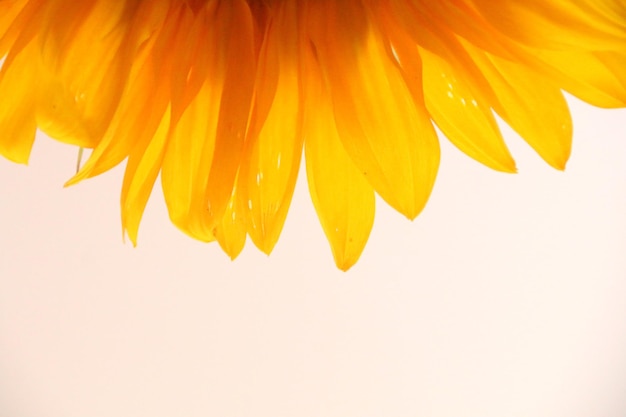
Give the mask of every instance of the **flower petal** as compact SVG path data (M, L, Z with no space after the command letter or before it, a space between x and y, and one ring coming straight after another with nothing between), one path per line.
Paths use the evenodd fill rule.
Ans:
M485 103L479 95L474 94L472 87L465 82L463 71L457 70L445 60L427 50L419 49L424 63L424 87L427 107L434 121L450 141L462 151L476 160L496 170L507 172L516 172L515 163L504 142L490 107L490 103Z
M214 234L221 247L229 256L233 260L241 253L246 241L246 222L244 218L246 212L245 208L242 204L242 199L238 197L236 186L233 190L233 194L228 204L223 217L214 230Z
M0 154L12 161L27 164L34 140L37 126L33 110L36 106L38 95L37 74L39 57L35 48L30 46L20 52L10 62L5 62L0 72L0 123L1 130L0 139Z
M325 78L331 91L336 123L343 145L355 164L385 201L408 217L413 218L422 210L430 194L439 162L439 145L433 128L422 104L414 100L415 94L405 83L402 72L389 54L389 47L368 16L366 10L354 2L329 2L323 10L316 8L309 16L311 22L310 35Z
M160 169L163 157L164 150L168 135L170 113L169 108L161 119L157 129L148 141L144 141L137 146L129 156L123 183L121 197L121 210L122 226L132 243L136 245L139 226L144 211Z
M160 30L145 39L140 34L135 34L142 43L129 74L125 89L117 109L107 129L87 161L76 175L66 182L66 186L75 184L84 179L98 175L121 163L131 152L134 147L149 141L161 122L162 117L167 107L170 96L171 58L173 51L171 47L177 32L177 14L161 7L151 7L149 3L144 3L145 9L137 13L137 18L142 22L151 26L153 21L159 21ZM135 32L141 32L140 28Z
M438 20L429 19L419 7L420 3L412 3L396 1L392 10L398 23L414 43L418 44L423 66L423 84L426 106L433 120L453 144L468 155L491 168L505 172L516 172L515 164L503 140L491 110L497 99L488 82L458 39L449 28L443 27Z
M206 198L210 204L209 211L217 218L223 217L229 203L244 149L244 143L251 110L255 79L256 58L254 51L253 23L247 3L243 0L230 0L221 2L215 22L223 61L223 90L220 103L219 116L216 132L214 156L206 188Z
M289 2L274 16L270 17L274 23L268 25L268 29L259 59L259 73L270 72L277 75L276 85L273 78L257 77L257 92L262 91L259 101L255 101L255 108L250 123L245 152L238 178L239 197L246 208L247 231L256 246L264 252L269 254L277 241L285 220L297 178L302 151L301 120L300 112L301 102L298 73L297 50L299 38L295 15L295 5ZM268 97L274 97L266 115L264 107ZM267 91L275 86L275 92Z
M361 172L356 167L343 147L334 122L331 100L311 58L307 66L306 95L308 106L305 112L305 148L307 176L310 194L322 226L331 247L336 266L345 271L355 264L363 251L373 225L375 210L375 200L374 191Z
M509 0L501 1L496 8L492 0L470 0L476 8L491 24L509 37L529 46L540 49L563 50L610 50L623 49L626 42L626 4L621 0Z
M64 142L84 147L94 147L105 132L117 107L135 53L134 45L127 37L130 27L124 23L130 20L135 11L133 2L113 2L102 0L80 2L80 7L69 7L63 2L51 3L46 18L46 25L42 28L39 40L43 62L41 78L43 82L37 115L38 127L51 137Z
M220 100L222 93L221 78L223 74L217 63L219 53L214 25L205 25L205 18L214 17L214 10L203 9L196 15L189 9L183 9L179 25L183 32L178 43L171 46L175 54L171 90L172 118L163 160L161 179L165 199L171 221L180 229L194 238L204 241L214 241L213 228L214 221L208 210L208 203L205 197L208 178L215 145L215 133Z
M488 54L466 43L467 49L490 83L498 99L494 107L501 117L529 143L545 161L555 168L563 170L571 152L572 132L572 123L567 104L560 90L543 77L538 76L535 72L520 64Z
M543 67L546 74L560 87L587 102L599 107L610 108L618 108L626 106L626 82L624 65L626 64L626 46L624 51L620 52L607 51L603 52L569 52L533 51L533 58L542 62L537 67Z

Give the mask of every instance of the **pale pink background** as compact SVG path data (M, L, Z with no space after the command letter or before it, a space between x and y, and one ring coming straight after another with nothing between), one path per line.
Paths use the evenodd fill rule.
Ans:
M169 224L159 188L151 199L140 233L139 248L122 243L118 203L121 169L66 190L61 185L74 171L77 150L42 138L37 142L29 168L0 159L0 417L221 416L292 416L581 417L622 417L626 411L626 111L603 111L572 101L576 134L573 154L565 174L548 168L520 139L507 132L507 139L519 165L520 175L499 174L477 164L445 142L438 184L424 213L413 224L380 203L372 236L360 263L347 274L337 271L301 179L281 240L269 259L249 245L234 264L216 246L191 241Z

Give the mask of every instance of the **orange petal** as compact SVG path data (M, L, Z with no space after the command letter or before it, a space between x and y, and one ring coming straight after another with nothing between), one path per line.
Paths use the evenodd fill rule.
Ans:
M38 95L37 75L39 66L39 57L36 49L32 44L14 57L9 65L6 61L0 72L0 126L0 154L15 162L27 164L35 137L36 129L35 109Z
M62 2L52 3L39 39L46 74L42 77L44 81L38 108L38 126L50 136L61 141L85 147L94 147L105 132L118 105L135 52L133 43L127 36L130 29L126 23L134 14L133 2L118 2L114 4L104 0L81 2L80 7L68 7Z
M245 137L252 104L252 96L254 91L256 58L254 54L253 23L247 3L243 0L233 0L220 3L215 22L222 61L220 65L223 72L223 89L220 103L213 162L206 187L206 199L210 204L209 211L217 218L224 216L224 211L229 203L242 156Z
M172 40L176 35L176 13L169 13L168 22L161 25L161 30L146 40L136 57L128 79L127 85L116 112L107 130L87 161L79 172L67 182L66 186L74 184L82 180L105 172L123 161L137 144L147 141L156 130L166 109L170 95L171 66ZM151 12L168 14L167 10L152 7ZM158 17L162 21L166 19L165 14ZM143 15L149 14L147 9Z

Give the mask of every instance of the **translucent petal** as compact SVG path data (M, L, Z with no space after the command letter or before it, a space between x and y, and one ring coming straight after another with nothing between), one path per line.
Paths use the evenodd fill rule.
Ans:
M428 198L435 178L439 160L439 146L433 127L421 103L415 103L414 94L406 84L400 70L387 53L388 45L369 22L365 11L352 2L330 2L320 15L310 14L311 36L322 69L331 91L336 123L344 147L359 169L385 201L408 217L413 218L422 210Z
M170 111L168 110L161 119L156 132L151 136L149 141L142 143L134 149L129 158L124 177L121 198L121 210L122 226L131 241L136 245L139 226L141 219L161 166L166 141L168 135Z
M505 172L516 172L515 164L504 142L489 105L484 103L480 96L475 94L471 86L466 83L462 72L457 71L453 66L433 53L422 49L421 54L424 64L424 87L427 107L434 121L453 144L469 156L494 169Z
M172 119L162 166L161 181L170 218L177 227L194 238L204 241L214 240L213 227L206 197L206 186L215 146L215 134L220 99L222 92L220 79L221 73L217 67L218 56L216 35L211 27L201 24L205 19L204 13L196 17L190 10L183 10L180 26L184 33L172 48L175 52L172 82Z
M547 163L558 169L564 169L570 154L572 138L572 123L567 104L560 90L544 78L539 76L535 72L520 64L485 53L478 49L465 44L473 58L493 87L498 99L495 105L495 109L507 123L521 135L538 153Z
M134 61L125 91L115 114L106 132L79 173L69 180L66 185L72 185L86 178L92 177L110 169L124 160L135 146L149 139L156 130L167 107L170 96L170 90L169 83L172 65L171 55L174 51L171 47L171 38L175 37L177 26L176 13L169 13L168 24L163 25L161 31L155 33L147 40ZM165 16L161 16L161 20L165 20Z
M518 63L547 78L552 84L593 105L606 108L616 108L626 106L625 67L626 51L554 51L525 47L504 37L500 34L495 33L494 36L507 52L505 55L497 54L493 55ZM580 65L582 61L586 65Z
M471 0L479 12L483 14L488 21L506 35L526 45L541 49L562 50L610 50L623 49L626 42L626 4L621 0L508 0L499 2L496 8L492 0Z
M80 3L80 7L68 7L63 2L55 3L50 9L39 40L43 62L42 87L37 116L39 127L50 136L60 141L85 147L94 147L107 128L119 102L135 51L133 42L127 37L129 26L119 23L130 19L134 10L131 2L92 1Z
M419 31L419 27L431 24L451 33L455 33L482 49L501 56L510 57L510 52L500 41L501 33L488 23L472 4L470 0L441 1L423 0L416 0L408 2L404 0L392 0L393 7L399 15L400 21L404 21L405 31L412 32Z
M218 124L216 131L215 154L209 175L206 191L211 214L217 218L223 217L225 208L229 203L242 156L246 131L251 110L255 79L256 58L254 54L253 20L246 2L242 0L232 0L220 3L215 23L217 30L217 38L220 42L223 71L223 90L220 104Z
M36 129L36 123L35 114L33 110L36 106L38 95L37 72L39 65L39 59L36 48L32 46L21 51L10 63L6 62L0 73L0 127L0 154L15 162L27 164L35 137Z
M278 239L285 220L297 178L302 151L301 123L300 116L301 98L299 93L298 62L292 58L296 57L298 34L293 15L292 5L287 5L282 11L285 15L274 16L275 24L269 26L269 32L259 60L259 70L262 74L266 66L279 76L267 116L263 117L263 102L259 103L260 109L255 108L247 140L245 153L239 174L238 185L243 206L247 208L246 216L248 233L257 247L266 253L270 253ZM267 92L268 84L273 85L273 80L257 77L257 91ZM280 37L283 41L277 42Z
M233 190L233 194L228 204L222 220L219 222L214 231L215 236L221 247L229 256L233 260L241 253L246 241L246 222L243 216L246 212L245 208L242 204L242 199L238 198L236 186Z
M494 169L506 172L515 172L515 164L502 138L490 108L497 100L489 84L457 38L437 20L429 19L424 10L433 7L420 2L413 3L396 1L390 10L398 24L419 48L419 52L423 65L422 75L426 106L433 120L443 132L459 149L480 162Z
M165 198L171 220L182 230L197 239L205 241L213 240L212 221L208 208L208 203L205 197L206 185L213 156L215 141L215 130L217 122L217 113L216 109L219 105L220 92L219 88L214 89L208 81L177 123L170 134L164 159L161 178Z
M622 53L609 51L603 52L554 52L534 51L533 56L542 63L548 76L560 87L587 102L600 107L609 108L617 108L626 106L626 82L624 66L626 62L626 47Z
M0 58L4 56L7 52L17 31L16 30L10 31L11 26L16 27L15 22L17 16L21 14L28 1L28 0L5 0L0 2Z
M0 58L4 57L10 50L14 54L19 53L37 34L44 15L43 11L45 0L33 0L11 1L5 0L0 3Z
M346 270L360 257L374 219L374 192L411 219L423 209L432 189L439 163L439 143L432 123L436 123L457 147L477 160L500 171L515 172L515 164L502 139L493 114L497 111L552 167L563 169L571 149L571 122L561 89L599 107L626 107L626 3L622 0L211 0L0 0L0 126L0 153L14 161L27 162L37 127L62 142L93 148L90 159L68 184L99 174L128 159L121 198L123 226L133 243L148 199L159 172L171 220L187 234L204 241L216 240L232 259L240 253L249 234L256 245L268 254L276 243L288 212L304 145L311 196L339 267Z
M307 175L310 194L322 226L330 243L336 266L345 271L355 264L362 252L368 239L374 221L375 207L374 190L354 164L344 149L335 125L330 97L319 75L315 75L314 65L312 61L308 68L305 94L309 105L305 111L305 148Z

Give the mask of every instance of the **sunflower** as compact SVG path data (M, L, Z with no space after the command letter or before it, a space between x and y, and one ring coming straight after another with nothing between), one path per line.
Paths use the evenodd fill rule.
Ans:
M240 253L248 235L260 250L269 253L277 242L288 211L303 153L311 197L339 268L346 270L357 261L369 236L375 213L375 194L411 220L424 208L434 183L439 163L439 142L434 126L467 155L498 171L515 172L515 164L499 132L495 114L511 126L552 167L563 170L571 149L572 125L563 90L593 105L607 108L626 107L626 3L622 0L84 0L0 0L0 57L5 57L0 73L0 153L12 161L27 163L37 129L62 142L93 150L88 160L68 185L99 174L127 161L120 200L123 228L134 244L147 200L159 175L171 221L185 233L202 241L217 241L232 259Z

